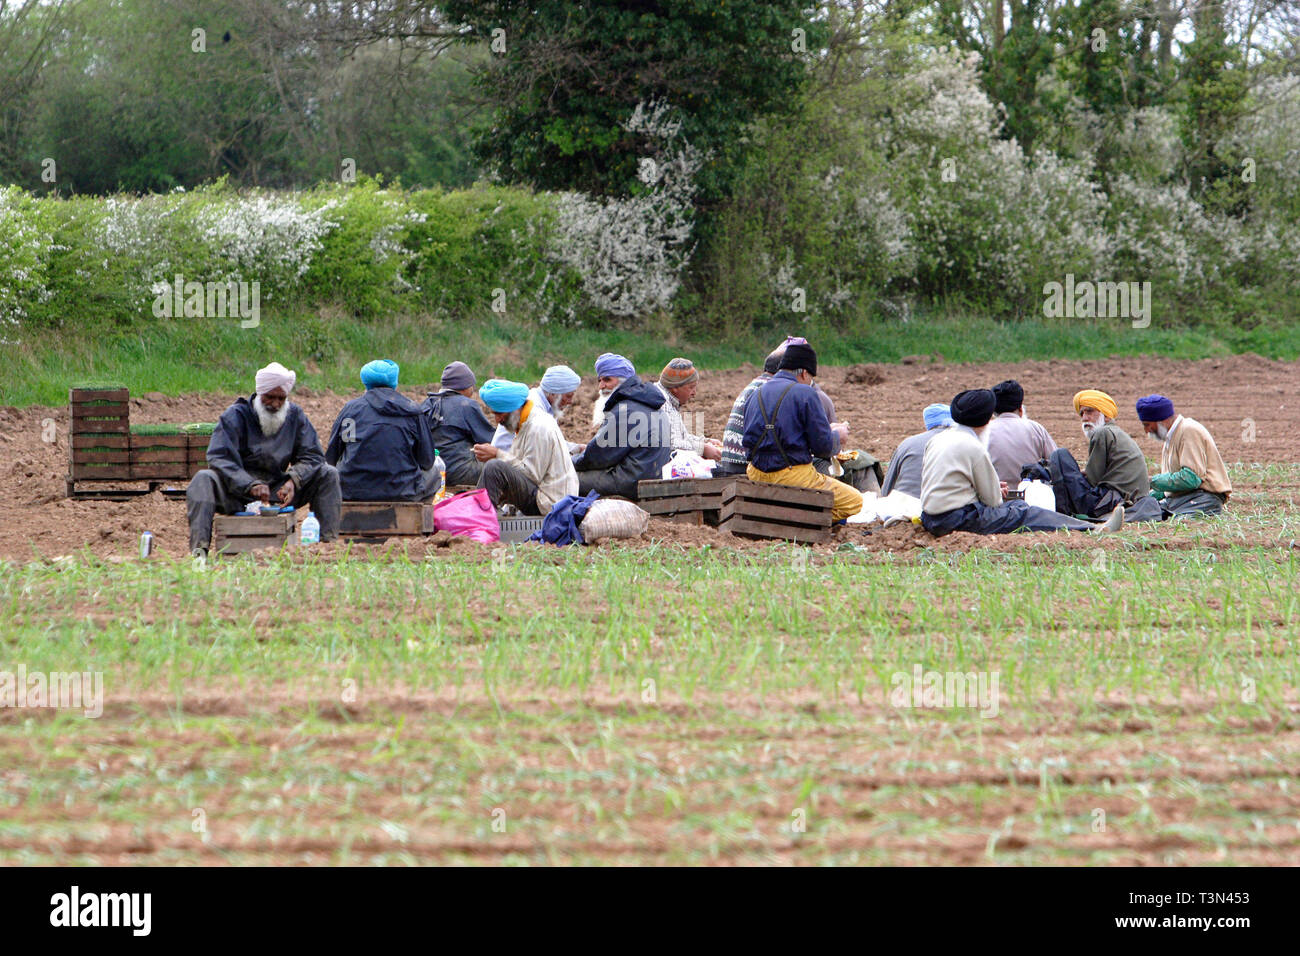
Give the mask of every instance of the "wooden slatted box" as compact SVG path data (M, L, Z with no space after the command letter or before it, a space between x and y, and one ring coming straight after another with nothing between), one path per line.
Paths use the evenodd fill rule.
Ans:
M340 524L340 535L344 537L369 538L380 538L394 536L433 534L433 503L344 501L342 505Z
M214 515L213 528L213 552L229 554L240 553L269 548L278 549L287 543L294 544L295 517L292 512L267 516L249 515Z
M126 387L108 388L72 388L69 392L70 414L70 478L74 480L122 480L130 478L129 394Z
M638 483L638 505L650 515L689 524L718 526L724 493L737 479L733 477L698 479L645 480Z
M724 492L718 529L747 537L780 539L806 543L822 543L831 539L833 492L754 482L737 477Z
M189 436L182 434L145 434L131 433L131 478L138 480L187 480L191 474L189 470Z

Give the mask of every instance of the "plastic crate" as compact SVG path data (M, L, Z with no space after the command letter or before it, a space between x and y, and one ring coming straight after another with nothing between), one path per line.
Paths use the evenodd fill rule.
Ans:
M524 541L535 532L541 530L544 520L544 516L511 516L509 517L499 517L501 530L500 541L507 543L515 543Z

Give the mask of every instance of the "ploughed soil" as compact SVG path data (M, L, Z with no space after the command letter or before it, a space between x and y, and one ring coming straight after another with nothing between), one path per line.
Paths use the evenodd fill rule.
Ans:
M1249 355L1193 361L1143 357L1089 361L1056 360L1018 363L946 364L940 356L916 356L896 365L824 366L818 380L836 404L837 417L851 426L850 444L886 461L900 440L922 429L921 411L929 402L947 401L959 391L1015 377L1025 387L1025 409L1082 462L1087 447L1070 400L1075 391L1091 386L1109 392L1120 406L1119 424L1137 438L1149 457L1158 458L1159 446L1143 437L1133 408L1136 397L1155 391L1171 396L1179 410L1208 426L1226 462L1269 463L1299 460L1300 365ZM88 548L93 554L126 556L136 551L141 531L153 531L157 550L174 556L186 553L187 536L184 502L156 494L124 503L67 499L69 408L32 406L27 408L0 407L0 559L50 558ZM871 551L905 551L923 548L963 551L977 547L1019 550L1045 545L1064 536L1018 535L992 541L958 533L937 541L916 527L875 528L869 536L856 527L836 529L836 541L817 550L830 551L848 542ZM734 398L759 369L749 365L729 370L704 370L696 400L687 406L688 426L719 439ZM132 423L214 421L235 396L138 394L131 399ZM772 547L772 543L747 541L714 530L655 520L641 543L738 548ZM307 411L324 443L340 407L351 395L319 392L303 387L291 397ZM563 424L570 440L587 441L597 384L587 375ZM1289 502L1296 488L1256 487L1233 480L1238 502L1257 495ZM444 539L401 543L403 548L436 553L479 548ZM1143 527L1143 538L1161 539L1164 528ZM423 400L425 386L402 388L412 399ZM1096 547L1098 542L1074 535L1079 547ZM320 549L325 556L340 551L338 545Z

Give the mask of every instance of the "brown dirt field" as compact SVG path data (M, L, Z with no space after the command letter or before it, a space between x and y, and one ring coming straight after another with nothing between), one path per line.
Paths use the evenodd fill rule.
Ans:
M1227 462L1292 462L1300 460L1300 432L1294 425L1300 406L1299 363L1273 361L1249 354L1198 361L1144 358L967 365L919 360L911 364L826 367L818 380L836 402L838 417L851 425L851 444L885 460L901 439L921 429L921 408L969 387L986 387L1013 376L1025 387L1027 412L1046 426L1056 440L1082 460L1087 447L1070 402L1075 390L1097 386L1113 395L1120 405L1120 424L1136 437L1142 436L1132 405L1138 396L1157 390L1173 398L1179 410L1208 426ZM127 556L135 551L141 531L151 530L159 552L179 556L187 550L184 503L158 495L126 503L67 500L64 485L68 462L68 408L0 407L0 558L14 560L56 556L85 548L100 556ZM1041 535L989 540L955 533L939 543L920 530L894 529L865 536L851 528L838 530L836 543L816 549L827 553L846 539L873 552L925 548L964 552L974 547L1017 550L1042 544ZM231 396L192 395L172 397L152 393L131 398L133 422L214 421L230 402ZM751 366L703 373L696 411L707 435L719 437L734 398L757 370ZM744 549L772 546L656 520L644 544L704 545ZM294 395L324 437L347 396L301 388ZM564 429L572 440L584 441L597 386L590 376L585 378ZM447 554L446 542L416 542L415 547ZM57 441L42 441L42 424L52 419ZM1264 491L1247 485L1235 486L1238 497ZM1296 488L1271 488L1270 495L1294 496ZM1159 450L1153 442L1139 440L1150 457ZM406 389L408 396L422 401L424 389Z

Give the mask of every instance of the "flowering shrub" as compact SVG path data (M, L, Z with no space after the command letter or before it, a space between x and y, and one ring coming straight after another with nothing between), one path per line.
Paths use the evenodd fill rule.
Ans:
M12 336L20 323L27 318L29 304L47 302L51 294L47 284L47 268L49 260L56 250L54 238L37 213L37 203L18 187L0 188L0 343L13 344Z

